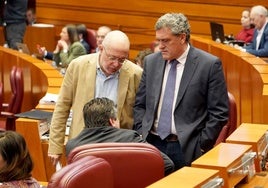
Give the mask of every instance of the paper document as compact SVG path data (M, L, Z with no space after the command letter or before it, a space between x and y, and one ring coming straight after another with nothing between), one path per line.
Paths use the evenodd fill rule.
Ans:
M44 97L40 99L39 104L55 104L56 103L58 98L58 94L48 93L44 96Z

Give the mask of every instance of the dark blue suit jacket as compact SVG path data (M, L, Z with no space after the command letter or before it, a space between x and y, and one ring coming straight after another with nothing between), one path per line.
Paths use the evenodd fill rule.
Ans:
M254 32L254 36L252 42L252 43L245 47L245 48L247 52L259 57L268 57L268 24L266 24L260 43L259 48L260 49L256 50L256 39L258 32L257 34L257 30L256 28Z
M47 55L43 57L50 60L54 59L53 58L53 53L48 51L47 50Z
M185 159L188 165L195 159L202 155L201 148L206 151L212 148L222 128L228 120L228 98L225 80L220 59L212 55L193 47L190 47L180 85L175 106L174 114L175 126L182 149L185 155ZM161 93L162 83L166 62L162 57L161 51L145 57L144 69L138 92L136 95L136 101L134 107L134 129L138 131L145 140L154 123L156 116Z

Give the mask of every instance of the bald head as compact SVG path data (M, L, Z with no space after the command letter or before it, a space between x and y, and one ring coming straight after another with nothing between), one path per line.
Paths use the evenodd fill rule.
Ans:
M124 33L123 32L118 30L114 30L114 31L109 32L104 39L102 44L106 47L116 49L118 50L129 51L130 46L130 42L128 36Z

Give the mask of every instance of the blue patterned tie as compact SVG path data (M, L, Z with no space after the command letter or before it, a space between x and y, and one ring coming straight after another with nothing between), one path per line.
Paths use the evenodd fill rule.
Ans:
M176 80L176 67L179 62L177 60L173 60L169 63L171 63L171 67L169 71L165 89L164 95L162 103L162 107L161 109L160 116L158 124L157 132L161 139L165 139L171 132L172 120L172 114L173 116L172 110L174 97Z

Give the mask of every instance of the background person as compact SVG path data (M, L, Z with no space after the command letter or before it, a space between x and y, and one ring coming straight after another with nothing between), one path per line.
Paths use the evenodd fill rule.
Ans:
M49 59L53 59L58 67L60 67L67 68L71 61L76 58L82 55L86 55L86 50L83 45L79 42L76 26L72 24L69 24L62 28L62 30L60 34L60 40L58 40L56 47L52 54L45 49L45 47L42 47L38 46L38 50L40 55L42 55L46 58Z
M18 50L16 42L17 43L23 43L23 40L26 29L26 24L25 20L27 8L27 0L6 0L4 4L4 12L3 19L5 40L7 43L8 47L14 49Z
M39 188L40 186L38 182L31 176L31 172L33 168L33 163L25 142L24 138L18 133L13 131L5 131L0 133L0 187L17 187L24 188L22 187L33 188Z
M249 53L259 57L268 57L268 28L267 19L268 14L267 10L264 6L258 5L253 7L252 8L250 12L250 18L255 26L254 35L253 40L252 38L252 43L245 47L244 50Z
M83 110L83 118L85 127L78 136L68 141L66 145L66 155L68 156L72 149L78 146L93 143L118 142L132 142L139 143L146 142L142 138L136 131L132 130L124 129L120 129L120 125L116 113L116 108L113 101L107 98L95 98L84 105ZM173 172L174 166L173 162L164 154L162 154L165 166L165 176Z
M96 39L97 45L96 52L100 51L99 50L99 47L102 43L104 39L108 32L109 33L111 30L112 29L107 26L100 26L97 31Z
M78 25L77 26L77 31L79 39L79 40L82 44L86 50L87 54L90 53L91 49L91 48L88 42L87 41L87 34L88 36L87 28L85 24L80 24Z
M142 68L143 68L144 60L145 56L146 56L154 52L149 48L147 48L147 49L139 51L139 52L134 60L134 63L138 65Z
M241 22L242 28L236 36L235 39L238 40L244 41L247 44L252 42L252 41L254 30L254 26L255 25L251 24L250 17L250 10L244 10L243 12L242 10Z
M143 73L139 88L136 97L136 101L134 107L134 129L140 133L146 141L157 147L161 151L169 156L173 161L175 165L175 170L180 168L186 165L190 166L191 162L212 148L222 128L226 123L228 119L228 98L225 80L220 59L206 52L189 45L190 37L190 26L186 17L180 13L167 13L159 18L155 24L156 38L159 42L159 46L160 52L154 53L146 56L144 60L144 66Z
M36 12L34 8L29 8L26 13L26 21L27 25L32 25L36 23Z
M91 99L99 97L106 97L114 101L117 106L117 116L120 121L121 128L132 129L133 123L133 107L136 94L142 73L142 69L127 59L129 54L130 43L126 34L120 31L116 30L108 33L100 46L100 51L97 53L93 53L74 59L70 64L65 74L53 115L50 128L50 133L48 155L55 166L63 152L66 126L66 124L71 108L72 110L72 120L70 130L69 139L76 137L81 132L84 127L82 112L83 106Z

